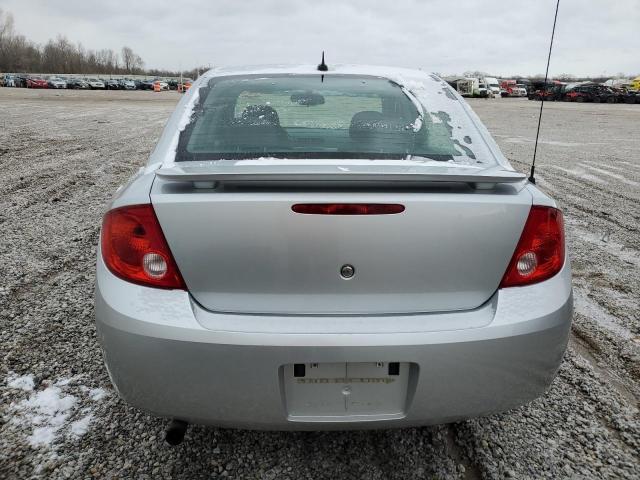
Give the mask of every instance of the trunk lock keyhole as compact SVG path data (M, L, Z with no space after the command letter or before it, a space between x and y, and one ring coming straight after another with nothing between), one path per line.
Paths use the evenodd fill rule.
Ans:
M353 277L355 273L355 268L352 266L354 265L346 264L340 268L340 272L341 276L345 279L349 279Z

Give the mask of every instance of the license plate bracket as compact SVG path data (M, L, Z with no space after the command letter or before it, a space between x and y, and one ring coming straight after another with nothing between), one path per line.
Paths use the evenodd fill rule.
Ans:
M319 363L289 364L283 366L284 394L288 418L293 421L350 421L356 418L363 420L372 420L390 418L401 418L405 416L410 370L410 364L405 362L339 362L334 363Z

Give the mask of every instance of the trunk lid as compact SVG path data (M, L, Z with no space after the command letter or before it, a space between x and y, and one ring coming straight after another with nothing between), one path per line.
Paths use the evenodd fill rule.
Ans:
M235 168L245 176L231 178L233 171L221 172L211 168L194 171L160 170L152 188L151 200L171 250L193 298L206 309L223 312L282 314L380 314L467 310L481 306L495 293L519 239L531 205L531 196L525 189L506 184L514 181L515 172L487 174L476 186L492 187L489 191L470 187L471 177L448 178L443 182L430 177L397 179L385 185L383 177L364 173L345 177L345 171L333 172L340 177L325 177L318 189L314 174L293 176L299 169L280 176L257 175ZM403 213L376 215L319 215L293 212L292 205L317 203L403 204ZM345 265L353 266L355 273L347 280L340 272Z

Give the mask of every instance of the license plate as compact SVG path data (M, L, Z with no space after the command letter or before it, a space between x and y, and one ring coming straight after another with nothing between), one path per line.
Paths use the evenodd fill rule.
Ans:
M287 412L291 420L322 421L329 417L342 417L346 419L352 416L378 418L402 418L405 414L410 364L401 362L358 362L356 363L318 363L292 364L284 366L284 383Z

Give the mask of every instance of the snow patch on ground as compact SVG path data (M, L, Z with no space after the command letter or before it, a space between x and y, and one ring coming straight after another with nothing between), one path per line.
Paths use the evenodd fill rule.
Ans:
M77 378L63 378L53 382L44 382L37 389L34 380L34 376L30 374L20 376L10 371L6 379L8 387L25 392L20 395L27 396L10 404L8 410L10 414L9 425L23 432L27 443L34 448L49 448L55 451L55 445L57 441L66 436L77 439L86 434L94 417L92 411L92 407L81 408L82 402L99 402L108 396L108 392L101 388L91 388L77 384Z
M106 397L109 394L103 389L100 388L90 389L89 394L91 400L95 401L99 401Z
M56 438L59 430L63 427L78 399L71 395L65 395L58 386L51 386L35 393L25 400L23 400L16 405L16 410L19 418L33 427L33 432L27 439L30 445L34 447L52 444Z
M80 437L85 434L88 430L89 425L93 417L91 413L84 417L71 423L70 430L73 435L77 437Z
M29 391L33 390L34 386L34 380L33 375L29 375L19 376L14 374L10 374L7 379L7 383L8 387L22 390Z

